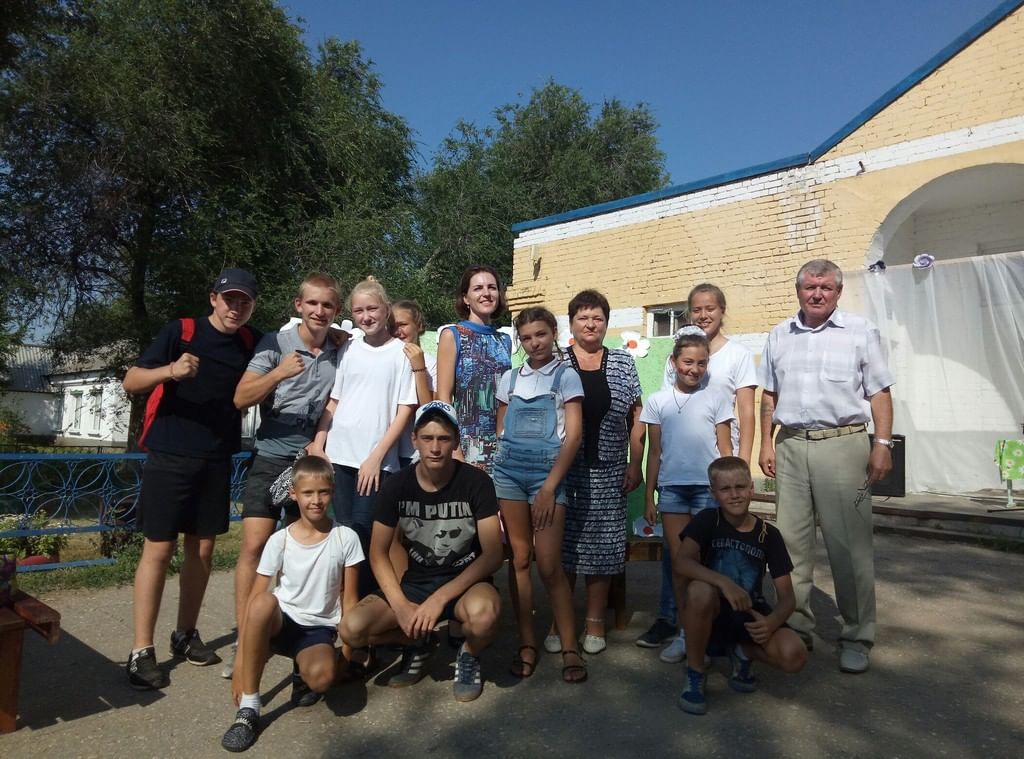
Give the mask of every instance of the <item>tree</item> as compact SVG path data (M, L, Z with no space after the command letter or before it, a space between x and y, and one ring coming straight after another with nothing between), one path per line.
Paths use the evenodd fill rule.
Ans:
M296 28L271 0L85 0L61 3L61 13L44 14L22 25L13 58L0 74L0 263L15 286L10 297L24 309L52 309L58 328L50 343L60 352L85 353L118 345L121 366L139 353L166 319L205 312L209 287L218 270L228 265L250 268L262 283L255 322L276 325L288 314L295 285L310 268L343 271L347 282L376 270L405 245L412 225L412 140L406 124L380 106L380 83L356 43L325 42L314 63Z
M440 321L452 318L449 293L465 265L476 262L493 265L507 278L511 278L512 224L656 189L668 183L663 154L657 147L655 119L643 103L629 109L616 99L604 102L597 115L579 91L551 82L533 91L527 103L508 104L495 111L496 125L482 129L461 121L436 153L432 170L420 179L420 225L426 250L421 282L432 320ZM446 296L441 300L431 295L439 292Z
M311 267L345 272L346 279L374 271L411 226L411 136L407 126L380 106L380 83L356 43L324 42L315 63L283 11L267 0L222 3L210 0L98 0L69 5L26 43L0 83L0 138L7 172L0 172L0 262L23 275L22 301L58 304L58 347L90 350L127 337L126 355L139 351L166 318L204 310L210 282L223 265L247 266L259 276L263 295L256 318L275 323L286 314L296 281Z

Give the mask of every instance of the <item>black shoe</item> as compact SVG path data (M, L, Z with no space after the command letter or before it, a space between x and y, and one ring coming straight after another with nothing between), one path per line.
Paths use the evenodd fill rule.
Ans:
M664 619L660 618L654 622L650 629L636 639L635 644L640 647L649 648L657 648L670 641L678 635L679 628Z
M401 659L400 671L389 679L388 686L396 688L407 687L415 684L425 676L428 663L434 652L433 646L429 636L425 642L419 645L405 647Z
M255 742L257 737L259 724L259 716L254 709L246 707L238 710L234 721L225 733L222 739L222 747L228 751L241 752L248 750Z
M138 690L147 690L160 689L169 685L169 676L156 663L154 647L150 646L130 655L126 667L128 678L132 687Z
M191 664L198 666L207 666L221 662L221 658L214 651L203 642L195 628L184 633L172 632L171 637L170 650L173 657L183 658Z
M311 689L298 672L293 672L291 677L292 683L290 702L294 707L309 707L321 700L323 694L317 692Z

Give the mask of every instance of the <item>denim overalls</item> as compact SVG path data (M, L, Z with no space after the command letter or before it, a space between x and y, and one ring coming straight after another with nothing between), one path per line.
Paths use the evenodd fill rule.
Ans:
M519 369L513 370L509 382L509 403L504 418L503 432L495 455L493 476L498 498L532 502L551 470L561 450L562 442L558 433L557 395L566 365L561 363L554 369L550 390L527 400L516 395L514 391ZM557 503L565 503L564 484L559 482L555 499Z

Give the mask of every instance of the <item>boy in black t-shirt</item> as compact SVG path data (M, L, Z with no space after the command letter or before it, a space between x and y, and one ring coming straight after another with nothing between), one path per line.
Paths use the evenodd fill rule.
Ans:
M731 688L739 692L753 692L757 687L751 668L753 658L790 673L801 670L808 654L798 635L783 625L796 606L791 579L792 564L778 528L749 513L753 484L748 465L743 459L729 456L717 459L708 468L712 495L720 506L697 514L680 536L683 540L676 572L688 585L686 591L687 602L683 620L687 643L687 685L677 704L684 711L694 714L706 714L705 681L705 654L728 655L732 661ZM778 598L773 611L760 592L766 566L772 577Z
M459 443L459 426L454 408L437 400L421 407L416 413L412 440L421 460L386 479L380 490L369 551L370 564L381 589L363 599L357 607L343 617L340 630L343 641L354 648L372 645L400 644L406 646L399 671L388 682L393 687L411 686L421 679L431 653L430 636L438 622L455 619L462 623L466 640L458 652L453 690L457 701L472 701L482 692L479 656L495 636L501 601L490 579L503 560L495 490L490 478L482 470L451 458ZM397 529L408 556L408 567L400 581L388 554Z
M134 643L127 665L128 682L137 689L163 688L170 680L156 662L153 640L166 574L179 534L184 534L177 626L171 637L171 655L202 667L221 660L199 637L196 624L209 576L215 536L228 530L232 455L241 448L241 415L233 403L235 389L251 358L257 335L245 325L252 314L257 290L255 277L241 269L224 269L214 283L209 298L213 312L206 318L177 320L166 325L123 379L123 388L130 394L151 393L143 437L148 454L143 470L136 522L145 539L134 582Z

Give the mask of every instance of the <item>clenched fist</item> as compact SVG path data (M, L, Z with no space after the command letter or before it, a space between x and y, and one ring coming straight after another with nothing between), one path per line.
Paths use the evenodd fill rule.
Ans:
M193 354L185 352L178 359L170 365L171 380L180 381L184 379L193 378L197 375L199 366L199 358Z

